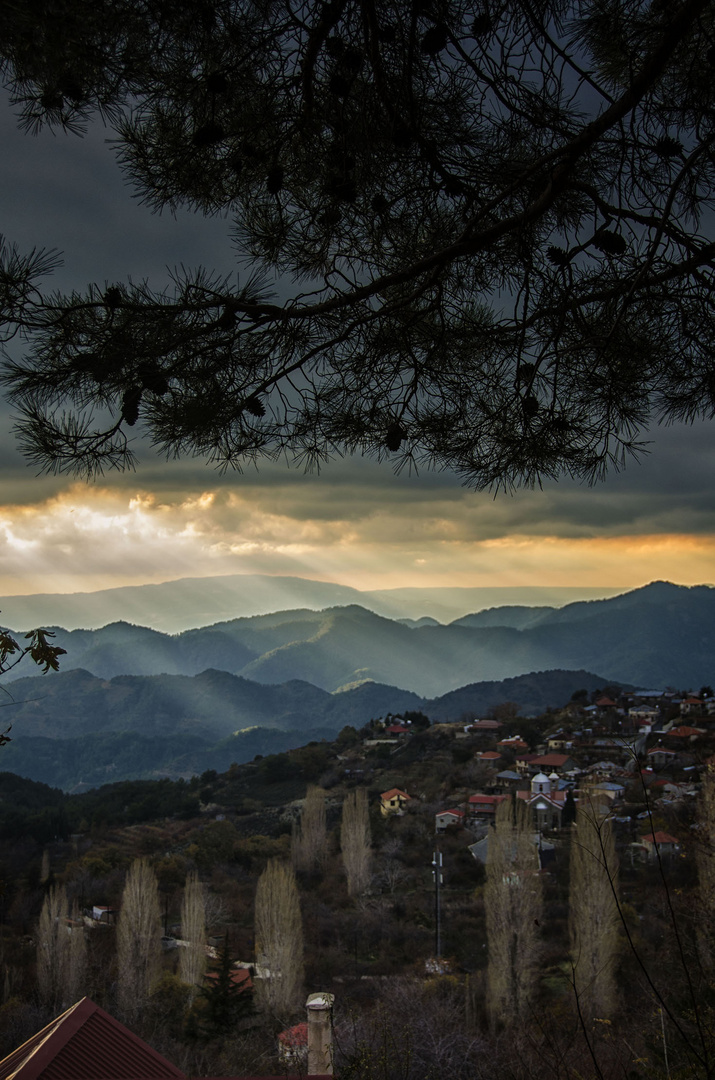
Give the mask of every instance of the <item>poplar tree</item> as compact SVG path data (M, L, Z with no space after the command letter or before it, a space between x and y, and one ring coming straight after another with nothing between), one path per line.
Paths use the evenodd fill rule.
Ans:
M539 947L539 922L542 912L543 900L537 848L534 842L534 829L531 810L522 800L509 798L499 804L495 817L495 824L489 835L484 898L486 919L488 959L487 980L487 1004L492 1023L510 1025L529 1020L538 971Z
M88 960L87 951L87 945L83 923L77 902L72 903L70 916L71 920L71 930L69 936L69 950L65 1003L69 1006L88 994L87 979Z
M226 0L65 2L61 4L9 4L3 9L0 62L23 127L77 131L98 116L112 127L118 161L137 194L153 209L225 216L239 252L238 274L225 276L203 268L178 270L168 290L131 277L58 297L37 288L55 262L51 254L2 249L0 321L25 344L3 373L19 419L20 447L40 468L89 474L134 463L130 435L140 429L166 454L204 455L223 467L286 456L310 467L334 453L357 452L395 463L450 467L476 488L532 484L545 476L599 477L642 447L640 435L652 422L712 418L715 410L712 345L715 68L713 9L708 0L632 3L627 0L424 0L343 0L294 6Z
M261 1010L276 1017L285 1017L291 1014L298 1004L304 976L303 933L299 894L294 872L289 865L274 859L269 861L258 881L255 900L255 942L257 966L256 996Z
M69 965L70 939L67 926L68 910L67 894L64 886L51 886L43 903L38 926L36 947L38 988L42 999L49 1007L56 1009L63 1005Z
M125 1017L129 1018L137 1015L147 1001L152 983L158 974L161 951L161 941L162 929L157 877L146 859L137 859L132 864L127 874L117 926L118 1002L120 1010Z
M371 835L367 794L364 788L359 788L347 793L343 803L340 839L343 863L347 879L347 887L349 895L358 896L365 892L370 882L371 850Z
M590 809L578 809L572 834L570 856L569 921L574 991L577 997L579 1012L583 1019L608 1018L613 1014L617 1000L616 967L619 953L618 866L611 820L598 820Z
M72 907L70 920L66 888L62 885L55 885L50 888L44 900L38 925L36 947L38 988L42 1001L52 1009L66 1008L86 994L87 954L84 930L76 903Z
M711 973L715 965L715 934L713 930L713 916L715 916L715 770L710 765L703 776L699 801L698 826L696 856L698 872L698 893L700 910L699 917L696 921L697 929L696 933L700 960L706 972Z
M201 982L207 966L206 949L206 912L204 888L196 872L192 872L186 880L181 912L181 934L185 944L180 953L179 973L181 980L192 987L191 998L193 999Z
M296 870L310 871L315 869L324 855L327 835L325 790L316 785L309 785L307 790L299 822L293 832L291 848L292 861Z

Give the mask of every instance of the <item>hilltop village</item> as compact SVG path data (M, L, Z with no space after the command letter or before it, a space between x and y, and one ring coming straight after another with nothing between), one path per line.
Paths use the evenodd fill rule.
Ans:
M0 775L0 834L3 840L1 1053L6 1055L68 1005L69 979L49 991L44 971L42 919L60 889L66 902L53 917L83 953L75 997L87 996L189 1075L265 1075L305 1068L306 1028L303 1007L306 992L333 994L336 1071L347 1077L465 1077L611 1075L655 1076L679 1061L688 1076L706 1076L710 1058L712 894L709 889L715 830L712 765L715 760L715 697L708 686L696 692L632 693L611 685L593 693L576 690L564 707L530 718L506 701L484 716L434 724L420 711L382 717L327 740L187 780L127 781L73 796L6 773ZM150 873L158 895L157 965L142 1008L129 1016L122 989L121 924L129 877L140 864ZM278 960L271 960L259 922L261 880L280 865L295 883L301 937L300 990L291 1003L270 1004ZM607 870L608 893L595 905L612 912L600 933L601 964L613 981L597 1000L578 982L579 958L573 954L586 902L600 886L575 877L578 853L588 847L585 820L603 848L592 861ZM201 954L193 985L186 981L186 959L195 935L187 933L185 906L191 881L202 889ZM364 801L362 854L349 865L346 813ZM496 964L501 934L494 912L514 921L512 957ZM500 989L494 971L511 970ZM584 916L596 926L598 910Z

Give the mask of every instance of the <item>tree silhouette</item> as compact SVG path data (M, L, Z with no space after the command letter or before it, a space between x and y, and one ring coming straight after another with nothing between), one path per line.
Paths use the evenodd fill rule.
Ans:
M224 938L217 960L213 965L200 990L200 1003L203 1007L199 1013L201 1020L201 1028L206 1035L226 1034L234 1029L239 1019L249 1015L253 1012L253 991L236 979L236 974L229 950L228 939Z
M714 179L715 45L711 6L704 0L633 5L621 0L546 1L351 0L260 6L237 0L78 4L12 5L2 18L5 75L26 130L48 124L74 132L98 115L115 127L119 163L149 206L228 215L241 257L239 275L226 280L205 269L178 272L172 290L155 293L147 283L92 286L84 295L45 297L35 288L53 256L3 249L0 304L8 333L26 336L25 356L5 363L5 383L19 413L20 445L41 468L89 473L133 464L128 435L136 424L167 454L198 453L225 467L282 453L311 467L337 451L454 469L473 487L509 487L564 473L593 480L639 449L639 433L650 421L712 417L715 407L711 325L714 243L709 235Z

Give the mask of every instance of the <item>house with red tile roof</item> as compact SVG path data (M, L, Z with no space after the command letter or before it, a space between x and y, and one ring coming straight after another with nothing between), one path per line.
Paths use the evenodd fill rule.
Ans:
M435 832L442 832L450 826L459 826L463 825L465 816L464 810L458 809L449 809L435 814Z
M578 768L577 762L570 755L554 752L543 755L519 755L516 762L518 770L533 773L542 772L550 774L554 772L560 775Z
M694 741L701 735L705 733L705 729L690 726L690 725L683 724L671 729L667 734L667 739L677 739L681 740Z
M671 855L677 853L680 849L680 845L678 839L662 830L657 832L640 837L640 842L649 858L657 859L657 854L664 855Z
M382 816L397 815L404 815L406 804L412 799L407 793L397 788L394 788L380 794L380 805Z
M471 816L486 817L493 817L496 812L497 807L508 796L504 795L498 795L478 793L470 796L468 802L469 812Z
M278 1047L279 1059L285 1064L289 1066L298 1064L303 1065L307 1061L308 1047L308 1023L304 1021L280 1032L278 1036Z
M676 751L660 746L656 746L647 751L648 764L657 767L661 767L672 763L676 756Z
M507 749L512 749L519 752L526 750L528 750L528 744L518 736L511 736L500 740L497 744L497 746Z
M494 734L502 728L502 722L491 719L480 719L465 727L465 731L471 734Z

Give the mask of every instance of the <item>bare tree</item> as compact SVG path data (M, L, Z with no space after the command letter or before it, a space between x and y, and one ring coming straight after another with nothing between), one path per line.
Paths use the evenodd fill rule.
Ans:
M715 912L715 770L710 766L703 777L699 803L699 819L697 856L698 878L698 891L701 910L701 916L697 921L697 938L699 955L704 968L711 972L715 963L715 948L711 926L712 917Z
M292 840L291 853L293 865L296 870L311 870L315 868L324 854L327 834L326 820L325 792L320 786L310 785L307 790L299 824L294 830Z
M37 978L40 995L45 1004L56 1009L62 1005L64 997L66 976L68 971L70 938L67 925L68 906L65 886L53 886L46 895L41 912L37 934Z
M255 935L257 966L263 969L262 977L257 980L256 991L259 1007L264 1011L279 1016L290 1014L297 1005L304 977L303 954L303 932L299 896L294 872L290 866L277 860L271 860L258 881L255 903Z
M138 859L132 864L127 875L117 929L118 989L118 1002L121 1012L127 1017L135 1015L146 1001L152 983L158 971L161 948L161 916L156 875L146 859Z
M204 887L199 880L198 875L195 871L187 877L182 905L181 918L182 939L188 943L181 951L179 972L181 979L192 987L192 998L200 984L206 968L206 913Z
M519 799L508 799L500 804L496 813L494 830L490 832L487 861L487 877L484 895L488 944L487 1003L493 1023L498 1020L508 1024L527 1018L535 987L538 955L538 925L543 903L538 857L533 837L533 824L529 807Z
M618 866L611 820L599 820L591 809L578 809L572 841L570 860L570 898L569 923L574 987L581 1016L585 1019L611 1016L616 1004L616 965L619 952L619 932L620 920L617 901Z
M347 794L343 804L341 830L341 846L344 868L346 873L348 893L352 896L363 894L370 882L371 850L371 835L367 794L364 789L360 788Z
M68 961L67 965L65 1002L66 1006L75 1003L87 992L86 986L87 976L87 946L84 926L76 900L72 905L69 935Z

